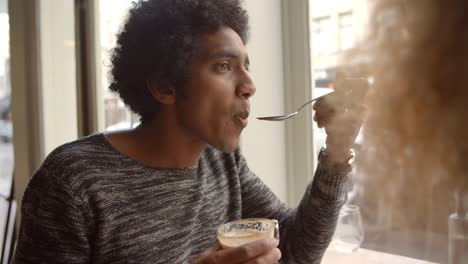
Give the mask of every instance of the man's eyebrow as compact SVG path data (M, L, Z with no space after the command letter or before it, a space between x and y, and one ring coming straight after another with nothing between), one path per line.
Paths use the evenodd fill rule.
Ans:
M235 52L227 50L220 50L215 52L214 52L209 56L212 58L218 57L219 58L238 58L239 56L239 54Z
M227 50L221 50L219 51L213 52L210 56L210 58L238 58L241 56L236 52L235 52ZM248 55L246 55L245 60L246 63L249 64L250 64L250 60Z

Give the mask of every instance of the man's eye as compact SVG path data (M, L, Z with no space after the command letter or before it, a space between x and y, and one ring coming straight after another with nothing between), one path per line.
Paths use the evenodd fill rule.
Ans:
M250 70L250 64L244 64L244 68L248 71Z
M231 67L229 63L228 62L224 62L217 65L219 66L217 67L219 71L223 72L230 71L231 69Z

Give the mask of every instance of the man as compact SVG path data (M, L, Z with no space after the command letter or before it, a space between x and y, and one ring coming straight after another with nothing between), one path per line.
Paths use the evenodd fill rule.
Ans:
M285 263L319 263L333 233L339 208L345 200L342 186L350 167L348 163L349 152L359 121L334 113L344 127L351 127L346 133L329 131L329 148L321 160L314 179L298 209L287 208L250 170L238 149L241 132L248 123L250 97L254 95L255 88L249 73L249 60L245 46L247 40L248 16L238 0L152 0L137 3L132 10L118 38L112 59L113 64L111 89L119 93L124 102L141 117L141 125L132 130L93 135L64 145L52 152L32 179L24 195L21 227L14 263L274 263L282 257ZM216 242L215 230L220 224L237 219L253 217L271 218L279 220L281 242L271 239L260 240L234 249L221 250ZM322 102L316 105L318 125L327 127L332 111L328 105Z

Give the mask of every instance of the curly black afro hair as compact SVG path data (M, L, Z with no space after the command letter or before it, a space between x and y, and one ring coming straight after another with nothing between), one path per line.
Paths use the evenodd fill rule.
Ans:
M117 42L111 57L112 69L110 73L110 89L118 93L125 103L133 111L139 115L142 122L150 120L159 107L159 103L151 95L147 87L147 80L153 80L163 89L170 87L181 90L189 77L189 66L198 46L198 39L201 33L215 32L223 26L227 26L233 29L246 44L248 36L248 14L242 6L242 0L150 0L140 1L133 4L122 30L117 37Z

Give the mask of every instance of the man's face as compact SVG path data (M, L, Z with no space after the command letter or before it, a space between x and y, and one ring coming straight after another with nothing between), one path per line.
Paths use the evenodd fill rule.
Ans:
M218 32L201 35L199 48L190 66L190 77L186 84L183 95L176 98L177 119L190 138L203 144L209 144L218 149L227 153L236 150L239 145L241 131L246 126L250 109L249 104L249 99L256 91L248 71L249 61L246 49L241 39L235 31L227 27L222 27Z

